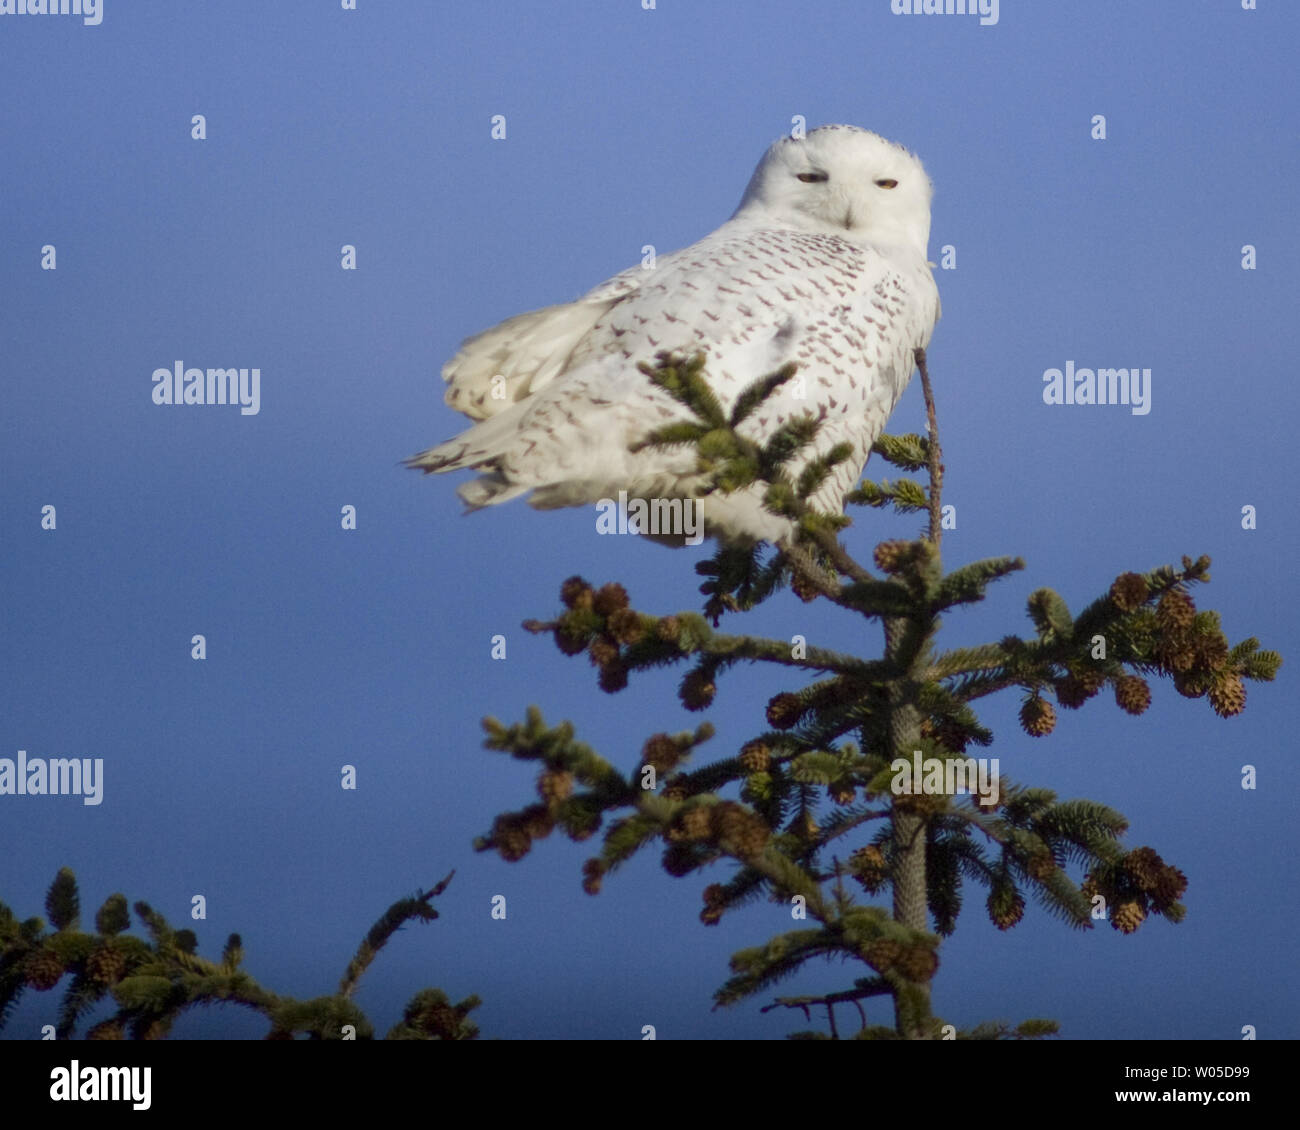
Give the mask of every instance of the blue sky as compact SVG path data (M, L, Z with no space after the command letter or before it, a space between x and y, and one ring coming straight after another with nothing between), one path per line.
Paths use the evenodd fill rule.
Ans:
M935 1009L954 1024L1049 1015L1075 1038L1296 1038L1294 681L1300 631L1292 585L1295 533L1297 91L1293 62L1300 8L1275 2L1003 4L995 26L967 16L892 15L888 0L765 2L479 4L240 2L200 6L106 0L98 27L71 16L0 16L0 249L4 440L0 452L0 757L103 757L105 801L0 796L0 899L29 916L60 865L77 871L87 918L111 891L150 902L215 955L230 930L243 934L249 971L271 989L308 998L332 990L362 934L391 901L457 870L434 924L403 930L370 971L358 998L382 1033L421 986L480 996L483 1034L508 1038L684 1038L778 1038L804 1021L750 1004L709 1011L731 953L789 927L784 910L760 903L707 930L697 922L700 888L728 871L671 880L650 853L610 878L596 899L580 891L580 863L593 849L552 836L517 865L470 849L497 812L530 803L532 769L480 748L482 715L515 721L531 702L629 771L647 734L693 727L667 671L603 696L588 665L519 630L521 620L554 612L562 578L620 579L645 612L698 607L693 551L595 535L589 511L536 513L519 503L464 518L450 482L407 472L398 461L460 430L437 373L463 338L517 312L569 299L641 258L690 244L730 216L763 149L799 116L868 127L915 150L935 183L931 256L955 247L957 269L936 271L944 312L929 352L957 526L944 540L947 564L1018 553L1028 568L946 623L949 646L1030 631L1024 597L1050 584L1077 610L1123 572L1210 553L1214 582L1196 593L1236 640L1254 633L1288 657L1277 683L1251 686L1247 713L1226 722L1162 682L1141 719L1099 700L1036 742L1018 729L1014 694L984 705L1004 775L1118 807L1131 821L1128 846L1150 845L1189 875L1186 921L1074 933L1032 904L1019 928L999 934L974 896L941 954ZM1065 364L1151 368L1152 411L1044 405L1042 372ZM261 368L261 411L153 404L151 373L175 364ZM730 628L876 653L879 633L786 594ZM722 682L706 754L723 757L758 730L778 674L756 669ZM255 1017L210 1011L181 1022L177 1036L261 1035ZM867 511L845 535L857 556L917 523ZM4 1036L30 1039L54 1014L56 994L28 995ZM781 992L845 988L850 968L813 965ZM896 409L891 431L922 429L916 384ZM192 895L207 897L207 921L187 922ZM357 766L358 790L339 789L341 765ZM1242 764L1258 767L1258 790L1240 789ZM356 246L359 270L340 270L342 245ZM342 506L357 507L358 530L340 529ZM194 633L207 636L207 659L189 658ZM192 115L206 116L207 140L190 139ZM490 659L494 634L507 636L507 660ZM44 505L57 507L57 531L40 529ZM1258 269L1241 270L1244 244L1257 247Z

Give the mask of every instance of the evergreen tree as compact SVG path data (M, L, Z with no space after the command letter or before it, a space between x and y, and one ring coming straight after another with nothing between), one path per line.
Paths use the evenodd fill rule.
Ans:
M103 1000L111 998L117 1006L112 1015L88 1028L84 1037L97 1040L165 1039L178 1016L195 1006L226 1002L255 1010L268 1020L267 1040L288 1040L300 1033L311 1039L373 1039L374 1027L351 999L361 977L390 937L408 921L430 921L440 916L430 903L449 885L451 874L431 889L394 903L368 932L348 966L335 993L304 1001L267 991L240 967L245 953L239 934L230 935L218 962L199 957L197 936L189 929L174 930L158 912L142 901L133 908L150 936L148 940L127 934L131 921L126 897L113 893L96 913L94 933L80 930L78 885L71 869L62 868L50 886L46 901L47 922L37 916L20 922L7 905L0 903L0 1029L25 990L49 991L68 978L55 1029L56 1039L72 1039L76 1028ZM442 990L424 989L410 1000L401 1021L388 1032L386 1039L475 1039L479 1030L467 1017L481 1002L474 995L453 1006Z
M1052 791L1000 780L999 795L959 795L970 747L992 745L971 704L1003 690L1021 692L1020 725L1033 738L1052 733L1057 707L1075 711L1109 687L1123 712L1140 715L1152 702L1148 678L1168 677L1178 692L1229 718L1245 709L1245 680L1272 680L1282 659L1251 638L1230 646L1215 611L1198 611L1190 590L1210 580L1208 557L1121 576L1076 616L1053 589L1039 588L1027 601L1034 634L943 651L937 639L944 612L984 600L989 584L1025 566L1019 558L986 559L945 572L941 558L943 470L925 356L917 354L928 414L928 435L882 436L873 449L884 461L929 480L863 481L848 502L928 516L920 539L883 541L874 551L875 574L851 557L836 536L848 520L814 512L806 500L850 449L842 444L791 477L786 467L819 429L813 418L795 419L760 447L736 428L795 373L793 364L753 384L726 417L702 377L704 360L663 354L643 371L693 412L695 421L669 425L646 441L652 445L693 444L714 491L730 492L757 482L766 484L765 506L796 521L797 537L772 554L728 544L700 565L706 613L653 614L633 609L625 587L570 578L559 589L563 612L524 627L551 636L565 655L588 654L604 692L619 693L633 673L672 664L687 666L678 693L688 711L708 709L723 675L741 661L777 664L814 679L768 701L764 727L733 753L694 769L686 762L714 733L707 721L691 732L648 736L637 767L626 773L577 740L571 723L550 727L534 707L520 725L485 719L486 747L540 763L536 804L500 815L476 847L517 861L557 825L579 842L604 829L601 849L584 864L584 889L597 894L605 877L641 849L661 850L664 870L682 878L723 857L738 864L729 881L704 888L701 921L715 925L728 910L764 896L789 905L810 923L735 954L715 1001L724 1006L766 990L813 958L845 957L868 967L852 986L822 997L782 999L790 1007L824 1006L834 1035L836 1004L891 997L894 1025L861 1025L860 1037L925 1039L947 1035L930 999L941 938L952 934L967 891L982 894L989 918L1003 931L1021 921L1028 893L1073 928L1088 929L1098 917L1128 935L1152 915L1181 922L1187 877L1150 847L1124 848L1124 816L1096 801L1059 801ZM723 616L750 611L787 584L805 601L819 600L882 627L882 653L873 659L717 630ZM1057 1031L1054 1021L1029 1020L1014 1029L990 1023L960 1034L969 1038L1036 1037ZM923 788L913 789L903 766L920 766ZM739 801L720 795L738 782Z

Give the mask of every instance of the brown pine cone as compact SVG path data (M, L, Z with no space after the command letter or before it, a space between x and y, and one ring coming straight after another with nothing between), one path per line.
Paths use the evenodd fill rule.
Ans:
M1132 715L1141 715L1150 707L1151 693L1148 684L1140 676L1126 675L1116 679L1114 684L1116 702L1124 711Z
M598 679L598 684L601 690L610 694L617 693L627 686L629 679L629 671L625 662L621 659L617 659L601 667Z
M1246 703L1246 689L1243 681L1236 673L1217 677L1210 685L1208 696L1212 709L1219 715L1225 718L1237 715L1244 711Z
M494 826L492 839L501 858L508 862L514 862L522 858L531 850L532 839L519 822L512 818L498 818Z
M678 831L678 837L668 837L691 841L707 841L713 836L711 806L700 804L696 804L679 812L669 831Z
M839 782L828 786L828 797L837 805L845 806L853 803L856 796L854 786L844 782Z
M869 965L881 973L888 971L903 957L904 947L899 943L890 939L877 939L867 946L863 955Z
M620 650L618 644L607 636L602 634L591 640L588 646L589 657L594 666L603 667L619 659Z
M27 984L38 991L47 991L54 988L62 978L65 968L62 960L50 950L42 950L28 957L24 971Z
M770 751L768 746L760 740L754 740L745 744L741 749L738 760L746 772L766 772L770 766Z
M1055 711L1047 700L1035 695L1023 704L1020 711L1020 723L1027 734L1036 737L1046 736L1052 732L1056 723Z
M1111 916L1111 923L1113 928L1127 935L1136 931L1146 917L1146 912L1141 903L1135 900L1122 902L1115 907Z
M630 609L619 609L610 614L606 622L606 631L618 644L627 646L639 642L646 632L639 615Z
M559 803L573 794L575 778L572 773L558 769L548 768L539 775L537 786L538 794L543 801L549 804Z
M601 587L595 594L593 600L594 609L599 615L607 617L617 611L627 609L629 605L629 597L623 586L617 583L611 582Z
M938 955L930 948L918 945L907 948L896 962L896 970L909 980L915 982L929 981L937 970L939 963Z
M1199 698L1205 696L1210 689L1214 678L1210 673L1193 669L1186 672L1175 673L1173 677L1173 684L1178 693L1188 698Z
M875 894L883 887L888 875L888 865L885 855L879 846L872 844L858 849L849 856L849 866L855 878L868 893Z
M127 962L125 956L110 945L106 944L91 954L86 963L86 975L92 981L102 985L112 985L121 979L126 970Z
M1058 870L1054 858L1050 855L1037 856L1027 861L1026 866L1027 873L1034 879L1041 882L1047 880Z
M581 577L576 575L570 577L563 582L560 589L560 596L563 603L570 609L576 609L582 606L589 610L594 604L594 595L590 584Z
M1182 897L1187 888L1188 882L1186 875L1177 868L1170 865L1165 865L1161 869L1153 885L1153 896L1161 906L1167 906L1175 902Z
M783 692L776 695L769 701L766 711L767 722L775 729L787 730L795 726L805 711L805 707L797 695Z
M652 766L657 773L669 773L682 759L682 751L676 742L666 733L658 733L647 739L642 750L642 764Z
M655 631L658 638L666 642L677 643L680 638L681 626L677 616L669 615L659 619L656 624Z
M1163 632L1184 632L1192 626L1196 611L1195 604L1185 588L1180 585L1164 591L1159 600L1156 611L1157 624Z
M1130 876L1138 887L1145 891L1152 891L1164 865L1163 860L1151 847L1145 846L1131 850L1123 860L1124 871Z
M698 668L689 671L680 685L679 696L686 709L694 711L706 709L712 702L716 694L716 687L711 676Z
M555 825L555 821L551 811L547 806L539 804L527 807L520 815L520 826L531 840L545 839L551 833Z
M913 548L913 543L905 540L888 540L877 545L873 553L873 560L879 570L890 575L902 569L912 554Z
M1148 588L1145 578L1139 574L1131 572L1118 576L1110 588L1110 600L1123 612L1135 611L1147 600Z

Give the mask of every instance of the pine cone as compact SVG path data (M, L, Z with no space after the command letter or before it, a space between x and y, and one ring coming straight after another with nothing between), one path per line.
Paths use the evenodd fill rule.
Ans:
M694 668L684 677L679 690L679 696L686 709L694 711L706 709L712 702L716 694L716 687L710 674L698 668Z
M1067 709L1078 709L1090 697L1082 681L1071 674L1057 680L1054 686L1055 693L1058 704Z
M1026 862L1026 872L1034 879L1041 882L1048 880L1058 870L1053 856L1049 855L1035 856Z
M557 648L564 654L568 656L577 655L587 648L588 638L588 633L578 630L572 625L562 621L554 628L553 635Z
M27 984L38 991L47 991L54 988L60 982L65 970L64 963L56 954L49 950L41 950L28 958L24 970Z
M850 783L839 782L828 787L828 797L837 805L845 806L853 803L856 795L854 787Z
M1155 650L1155 658L1164 669L1175 674L1190 671L1196 664L1196 652L1191 637L1181 633L1171 633L1164 636L1157 644Z
M584 608L589 609L594 606L594 595L591 586L581 577L576 575L570 577L563 582L560 589L560 596L563 603L570 609Z
M699 914L700 921L707 926L713 926L719 924L723 915L723 910L719 908L704 907Z
M951 719L944 719L934 729L934 737L944 748L953 753L964 753L971 740L969 733L958 723Z
M747 743L743 746L738 759L742 767L748 772L764 772L768 770L770 765L770 751L768 746L760 740L755 740Z
M86 1034L86 1040L122 1040L126 1039L124 1025L119 1021L111 1019L99 1023L90 1028Z
M681 624L677 617L672 614L659 619L655 626L655 631L658 638L668 643L676 643L680 640Z
M713 835L722 847L742 859L747 859L762 853L770 834L768 828L759 817L733 802L724 802L713 807L711 811L712 818L711 825Z
M627 686L629 678L629 671L626 663L619 658L601 667L598 679L598 684L601 690L610 694L617 693Z
M766 714L767 722L776 729L787 730L795 726L805 711L805 707L797 695L783 692L773 697L767 705Z
M501 858L508 862L514 862L522 858L531 850L532 839L517 820L510 818L498 818L494 826L492 838Z
M629 609L619 609L610 614L606 622L606 630L619 644L627 646L637 643L644 637L645 631L641 618L637 613Z
M102 985L111 985L117 983L126 971L127 964L126 957L109 944L105 944L90 955L86 963L86 975L92 981Z
M1177 868L1170 865L1164 865L1161 869L1153 884L1153 897L1161 907L1166 907L1181 898L1187 889L1188 881L1186 875Z
M1046 736L1052 732L1056 723L1056 714L1050 703L1036 694L1022 705L1020 712L1020 722L1026 733L1035 737Z
M1148 684L1139 676L1126 675L1116 679L1114 684L1116 701L1120 708L1132 715L1140 715L1148 709L1151 701L1151 693Z
M1213 678L1210 673L1193 669L1186 672L1181 672L1173 674L1173 683L1175 688L1181 695L1191 698L1199 698L1206 695L1212 684Z
M888 864L883 852L879 846L873 844L862 847L849 856L849 866L856 879L868 893L875 894L883 887L888 875Z
M1243 680L1237 674L1228 674L1216 678L1209 687L1208 696L1212 709L1219 715L1225 718L1237 715L1244 711L1246 702L1246 690Z
M555 825L555 820L549 807L539 804L527 807L520 815L520 827L531 840L545 839L551 833Z
M884 973L890 969L902 958L904 951L903 946L899 943L890 939L878 939L869 944L864 951L864 956L868 964L879 972Z
M877 545L873 553L873 559L878 569L887 574L893 574L899 572L905 565L912 555L913 543L905 540L888 540Z
M682 760L683 754L677 743L668 735L663 732L651 736L645 743L642 752L642 764L652 766L657 773L668 773Z
M611 638L603 634L591 640L588 646L588 651L592 664L601 668L618 660L620 652L618 644Z
M791 581L791 589L800 600L806 603L814 601L822 592L799 570L795 569Z
M1152 891L1164 866L1163 860L1151 847L1143 846L1130 851L1123 860L1123 869L1143 891Z
M541 799L548 804L555 804L561 802L571 796L574 790L575 779L572 773L563 770L548 768L539 775L537 786L537 790Z
M672 827L679 830L681 839L692 841L707 841L713 836L712 825L711 805L697 804L679 813Z
M1222 666L1227 660L1230 648L1226 639L1221 632L1217 631L1194 636L1192 645L1194 650L1196 666L1208 670L1213 670Z
M896 963L897 971L910 981L923 982L930 980L937 970L939 963L937 954L930 948L918 945L905 949Z
M452 1039L459 1031L459 1018L455 1010L444 1001L432 1005L424 1011L420 1018L422 1028L431 1035L443 1039Z
M1163 632L1183 633L1192 626L1196 614L1195 604L1185 588L1180 585L1165 591L1161 596L1156 611L1157 624Z
M1139 574L1130 572L1120 575L1113 583L1110 590L1110 599L1121 612L1133 612L1147 600L1148 590L1145 578Z
M599 615L608 617L615 612L629 608L629 597L623 586L614 582L604 585L595 593L593 601L595 610Z
M605 867L602 861L594 858L584 861L582 868L584 878L582 884L584 891L588 894L593 896L599 893L602 885L605 872Z
M702 897L706 907L713 908L721 908L725 906L726 900L726 892L724 886L715 883L706 887L702 893Z
M1127 935L1136 931L1146 916L1146 912L1141 903L1135 900L1130 900L1117 904L1111 916L1111 923L1113 928Z
M991 921L1001 930L1005 931L1015 926L1023 917L1025 905L1023 897L1017 892L1007 890L995 891L989 895L986 905Z

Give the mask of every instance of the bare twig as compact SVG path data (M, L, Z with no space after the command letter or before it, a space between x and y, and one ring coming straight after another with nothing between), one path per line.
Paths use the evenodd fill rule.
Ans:
M916 363L920 374L927 414L928 446L928 463L930 483L929 500L929 527L928 538L937 548L940 544L942 535L941 516L941 498L944 468L938 434L935 404L927 366L925 349L919 347L915 352Z

